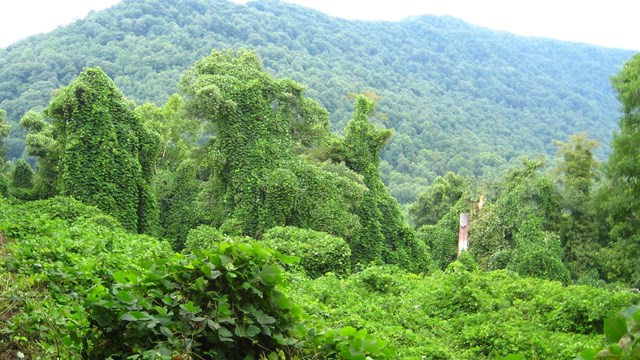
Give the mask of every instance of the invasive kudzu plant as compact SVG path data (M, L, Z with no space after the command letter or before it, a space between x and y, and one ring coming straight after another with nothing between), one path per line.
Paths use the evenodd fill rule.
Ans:
M112 285L94 287L85 302L92 328L84 335L89 346L84 350L89 358L102 358L138 355L144 358L157 354L169 358L183 358L200 357L220 359L254 359L280 350L293 351L293 346L298 343L293 331L301 311L283 292L287 284L277 260L289 261L257 243L242 243L222 241L213 247L154 261L142 272L114 271Z
M159 147L157 135L145 129L127 101L108 76L99 68L87 68L73 81L53 98L46 111L46 115L53 119L54 132L57 150L57 189L59 194L73 197L87 204L94 205L118 219L126 229L143 233L155 233L157 229L158 211L156 202L150 188L152 166L159 153Z
M380 151L393 131L377 129L368 119L375 109L374 101L366 96L356 97L354 117L346 128L344 139L328 134L326 111L313 101L303 97L303 86L288 79L276 79L263 70L259 58L252 52L242 50L235 53L228 51L215 51L198 62L181 80L181 88L185 98L185 105L191 115L212 122L216 138L210 142L211 178L197 202L204 206L201 212L211 219L212 224L235 233L259 238L271 228L278 226L292 226L326 232L347 241L351 249L351 265L363 266L372 261L393 263L417 271L425 271L429 262L428 250L407 225L396 201L392 198L381 180L379 172Z

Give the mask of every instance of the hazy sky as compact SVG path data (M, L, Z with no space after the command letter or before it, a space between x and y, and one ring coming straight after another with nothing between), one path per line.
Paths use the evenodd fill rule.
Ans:
M399 20L408 16L424 14L451 15L472 23L498 30L503 30L523 35L538 36L636 50L640 50L640 33L638 29L638 15L640 11L640 2L635 0L443 0L286 0L320 10L331 15L349 19L378 20ZM0 6L0 12L3 16L0 22L0 49L29 35L51 31L59 25L68 23L85 16L91 9L97 10L105 8L120 1L116 0L4 0Z

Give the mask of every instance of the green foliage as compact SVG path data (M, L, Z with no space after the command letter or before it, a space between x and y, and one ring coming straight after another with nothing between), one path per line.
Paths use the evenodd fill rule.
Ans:
M5 175L0 173L0 197L4 197L8 195L9 180L7 179Z
M640 140L640 113L637 93L638 89L638 71L640 64L640 56L636 55L628 61L618 75L612 78L612 82L622 106L623 115L619 122L619 131L614 134L612 143L613 151L608 161L606 171L607 181L602 189L603 206L606 213L611 235L615 242L608 251L609 256L607 270L609 278L622 281L633 286L640 284L640 269L637 265L637 256L640 252L640 228L638 218L638 214L640 210L640 176L639 149L637 145Z
M341 238L323 232L293 227L274 227L264 234L262 239L268 247L275 249L283 254L294 256L300 258L300 265L308 276L312 278L316 278L330 272L339 275L344 275L349 273L351 268L350 263L351 251L347 243Z
M458 234L460 213L470 213L469 205L470 201L469 202L466 196L460 198L452 205L447 205L448 210L437 222L435 225L424 225L419 228L417 232L417 237L421 239L427 246L436 266L443 270L453 261L456 259L458 250Z
M140 264L172 254L169 245L146 236L134 235L126 232L114 218L104 215L95 207L84 205L73 199L60 197L50 200L11 204L0 199L0 305L3 320L0 324L0 349L12 348L22 352L30 358L79 358L82 349L81 337L89 328L86 311L82 305L86 295L97 286L107 286L114 271L134 272L143 270Z
M558 142L554 143L558 148L558 155L562 156L563 160L558 169L562 175L561 195L562 199L562 217L560 223L560 227L558 231L563 248L563 259L571 270L572 278L577 279L598 276L598 267L596 255L600 250L599 230L596 209L591 199L592 184L597 175L597 163L593 157L592 151L598 144L594 141L588 139L586 134L578 134L570 137L567 143Z
M260 234L272 226L283 225L292 209L296 180L288 170L282 168L284 162L291 157L291 137L290 133L292 113L298 112L306 103L302 97L302 86L287 79L274 79L262 69L259 58L252 52L242 51L235 55L231 52L213 51L209 56L202 59L182 78L181 87L186 96L188 109L195 116L209 120L216 130L215 153L213 175L214 193L220 201L227 202L226 208L232 212L228 215L238 220L244 234L251 235ZM279 180L285 181L280 185Z
M302 86L287 79L275 79L264 71L256 54L248 51L214 51L199 62L182 79L181 86L186 98L186 106L191 115L209 120L215 128L215 139L210 143L209 156L211 175L205 190L198 200L202 213L209 217L213 225L238 229L238 235L260 236L273 227L291 226L322 231L347 241L351 249L352 265L364 265L372 261L398 264L414 271L425 271L429 261L427 250L407 226L397 203L388 192L381 180L379 170L381 149L392 132L378 129L368 120L375 106L373 100L361 95L356 100L354 117L347 127L344 139L334 138L330 141L319 141L332 138L328 133L320 134L320 128L326 131L325 120L319 105L303 97ZM310 147L305 160L297 156L303 143ZM329 154L323 163L317 154ZM312 132L305 136L302 127Z
M8 136L11 128L7 120L7 113L4 109L0 109L0 167L4 165L5 161L6 153L6 149L4 141L4 138Z
M142 272L114 272L111 287L96 286L87 297L85 304L90 314L89 319L92 329L87 335L94 346L88 353L90 358L122 357L137 354L145 358L156 352L168 357L178 354L182 357L204 357L222 359L239 359L254 358L294 344L296 340L289 333L298 320L299 311L283 293L286 283L274 254L257 243L249 244L222 242L215 248L157 260Z
M413 225L417 230L424 225L434 225L449 212L455 203L462 197L466 187L466 180L461 176L452 172L448 172L443 176L439 176L434 180L432 184L421 193L418 198L409 208L409 214Z
M129 98L139 103L164 104L177 89L176 83L182 73L212 49L248 47L257 50L269 73L308 84L310 97L318 100L330 112L333 130L341 130L349 119L352 106L344 94L370 89L382 96L379 107L397 133L383 152L383 179L400 203L408 204L439 175L453 171L465 176L495 174L514 165L520 156L542 153L553 155L552 139L565 139L572 133L587 131L604 144L608 143L617 113L617 103L607 80L633 52L543 39L526 38L480 28L449 17L425 16L409 18L399 22L374 22L346 21L288 3L275 1L240 4L224 0L181 2L166 0L147 0L121 3L48 33L26 39L10 46L0 54L0 106L8 111L10 119L19 119L25 111L35 107L46 107L52 91L68 83L85 67L101 66ZM15 130L6 141L11 159L22 155L22 134ZM603 158L609 149L604 145L596 156ZM291 128L308 128L304 121Z
M640 347L638 347L637 340L640 333L640 307L636 306L631 306L621 311L613 317L605 319L604 326L604 334L606 338L607 347L599 351L590 349L585 349L576 360L616 359L627 360L640 359Z
M179 166L182 161L190 157L197 145L198 135L202 136L202 124L198 119L187 116L182 98L179 94L173 94L166 102L164 106L159 107L152 103L146 103L135 108L135 112L145 125L147 129L151 129L159 135L159 141L161 148L160 155L154 163L154 170L171 170L175 167Z
M525 160L524 165L506 175L499 187L495 201L487 204L474 222L470 236L470 250L483 269L494 268L505 265L526 275L566 281L568 272L562 261L562 250L557 233L560 216L560 206L559 197L550 179L539 173L542 163L535 161Z
M32 198L33 186L33 171L27 161L22 158L16 161L11 177L11 181L9 185L9 193L13 196L19 199L27 200Z
M387 343L372 336L364 329L358 330L350 326L347 326L338 330L327 332L322 338L322 351L330 358L349 360L378 359L387 359L392 358L391 353L386 347Z
M155 199L150 192L151 165L155 162L158 152L157 138L147 131L126 102L122 94L100 68L85 69L71 84L54 97L46 111L48 115L54 119L54 123L57 145L60 149L58 164L58 185L60 194L74 197L88 204L94 205L117 218L125 228L143 233L156 231L158 214Z
M197 168L195 163L188 159L183 161L173 173L166 170L155 176L155 191L158 201L158 205L160 212L160 236L172 241L176 250L181 250L184 246L185 241L190 230L196 227L202 220L196 205L196 201L200 187L200 183L197 179Z
M568 270L562 261L562 249L559 238L556 234L543 231L538 219L533 218L531 219L525 219L521 222L519 230L514 239L516 244L511 261L507 267L524 276L529 276L568 283L570 275Z
M301 277L293 280L293 287L296 291L295 299L310 316L307 327L338 328L348 326L365 329L372 335L388 344L389 348L394 350L393 359L493 359L519 353L527 359L567 359L575 357L583 349L599 346L605 318L612 315L611 309L627 306L636 302L639 294L626 291L617 292L586 286L564 286L558 282L521 277L511 271L469 272L466 267L473 268L473 261L469 258L455 262L456 271L436 272L427 276L408 273L393 267L372 267L343 279L330 275L311 280Z
M416 272L426 271L430 263L428 251L421 239L416 238L414 232L408 227L397 202L390 194L381 179L379 168L380 164L380 151L394 132L390 130L377 128L368 120L375 110L375 100L364 94L356 96L354 115L345 128L344 145L337 149L342 153L338 156L344 159L345 165L358 174L362 175L363 181L369 190L365 195L363 200L356 209L356 213L361 220L361 229L358 235L349 242L352 253L352 265L357 266L362 266L372 262L381 262L389 264L396 264Z
M428 248L435 265L442 270L451 262L456 259L457 251L457 242L458 234L452 230L440 225L424 225L417 231L416 236L424 242Z
M195 252L199 250L216 248L218 243L222 242L227 237L221 231L213 227L206 225L201 225L189 231L185 243L185 250L189 252Z
M27 131L25 142L26 147L25 151L27 155L35 157L37 161L33 192L34 198L44 199L54 197L57 193L56 185L58 176L59 145L55 139L54 130L54 126L46 121L44 113L30 110L24 114L19 123L20 127Z

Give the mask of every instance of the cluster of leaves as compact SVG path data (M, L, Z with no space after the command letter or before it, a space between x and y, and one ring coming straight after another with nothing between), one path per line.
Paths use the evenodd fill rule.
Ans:
M333 18L312 10L276 1L239 4L225 0L172 1L168 0L147 0L121 3L51 32L27 39L0 50L0 107L9 111L9 119L18 120L28 109L47 106L52 91L70 82L85 67L100 66L127 96L139 103L147 101L163 104L176 90L180 75L213 48L253 48L259 53L271 73L309 84L309 97L318 99L331 113L334 130L342 130L349 118L351 105L344 94L370 89L381 95L380 108L398 134L383 152L383 176L393 195L406 205L437 176L452 170L463 175L499 174L499 170L512 166L522 154L553 153L551 141L584 130L605 144L615 126L617 105L607 80L632 53L627 51L540 39L525 38L479 28L449 17L422 16L395 22L359 22ZM23 136L16 125L8 141L11 159L21 157Z
M198 228L186 243L197 246L193 238L210 239L208 248L182 253L173 252L169 244L147 236L127 233L114 218L103 214L97 209L69 198L60 197L48 200L23 203L0 200L0 353L37 358L116 358L169 359L207 356L218 359L256 359L263 356L269 359L307 358L364 359L364 355L386 360L385 344L363 331L335 328L323 332L302 327L300 309L287 294L287 282L279 262L292 263L296 258L279 254L250 239L239 241L227 237L206 235L212 228Z
M623 360L631 360L640 359L640 347L637 346L638 337L640 336L640 307L634 305L623 310L614 316L606 319L604 323L604 332L606 339L607 345L603 350L584 349L576 360L618 359Z
M292 227L274 227L266 232L262 239L268 247L272 248L279 251L284 254L295 256L300 259L300 265L303 269L306 275L312 278L316 278L330 272L339 275L349 274L350 270L351 252L349 245L341 238L335 237L323 232Z
M362 94L355 99L355 114L346 127L344 139L328 133L328 113L314 101L303 97L303 86L288 79L275 79L264 70L256 54L248 51L214 51L194 66L181 81L187 108L192 116L206 119L213 125L215 133L210 152L211 174L202 197L205 207L201 212L209 217L209 223L220 228L236 227L240 234L259 238L275 226L292 226L324 232L346 240L350 247L351 265L364 266L372 261L399 264L414 271L424 271L430 262L426 249L406 223L397 202L383 184L379 174L380 151L393 132L375 127L369 120L375 109L375 102Z
M287 346L293 346L297 341L289 335L299 318L299 309L282 293L286 284L280 268L273 253L255 242L250 244L221 242L214 248L157 260L141 272L114 271L112 285L94 287L84 302L90 313L89 320L92 327L88 337L95 346L89 354L90 358L120 357L138 354L143 358L154 358L155 353L168 357L179 353L181 357L202 356L219 359L238 359L257 358L262 354L269 354Z
M142 271L141 263L172 254L169 244L144 236L127 233L114 218L104 215L97 209L74 200L62 197L14 205L0 198L0 265L2 281L0 287L0 308L4 308L0 330L0 349L2 353L12 350L41 355L45 358L59 358L81 353L81 345L78 341L89 327L86 309L82 306L85 296L95 287L110 283L113 271Z
M389 348L395 350L394 359L488 359L501 358L509 354L521 354L527 359L566 359L574 357L585 348L597 348L601 343L601 334L605 325L604 319L612 315L615 309L636 303L639 299L638 294L626 291L616 292L583 285L564 286L560 283L540 279L519 277L515 272L504 270L489 272L467 270L474 266L454 262L446 271L425 275L416 275L388 266L370 268L342 279L330 274L316 279L296 278L292 282L297 291L294 297L310 316L311 327L351 327L364 329L377 338L387 342Z

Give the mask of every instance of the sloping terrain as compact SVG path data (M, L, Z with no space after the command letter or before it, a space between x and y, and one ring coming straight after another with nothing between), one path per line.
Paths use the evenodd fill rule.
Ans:
M555 153L552 139L566 140L570 134L585 131L604 144L598 154L601 159L607 155L607 144L618 119L617 102L610 88L609 78L633 52L536 38L522 37L477 27L449 17L420 16L399 22L368 22L337 19L312 10L275 1L261 1L240 5L224 0L147 0L124 2L49 33L32 37L0 51L0 108L6 109L15 124L27 109L46 106L53 90L68 83L86 66L101 66L126 96L138 103L150 101L160 104L176 91L179 77L197 59L218 48L253 48L260 54L266 67L278 77L286 76L308 85L308 95L317 99L332 113L333 128L340 131L349 118L352 107L347 94L371 90L380 96L381 122L397 131L383 154L383 177L393 195L403 204L413 201L418 191L436 176L450 170L466 175L498 174L522 155ZM22 133L16 126L7 142L10 158L20 157L23 148Z

